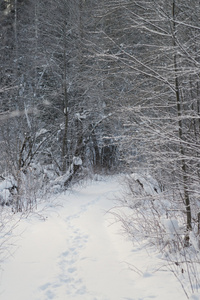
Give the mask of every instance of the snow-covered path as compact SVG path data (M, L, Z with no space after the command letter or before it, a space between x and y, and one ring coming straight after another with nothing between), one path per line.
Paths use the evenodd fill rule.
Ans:
M34 217L30 219L21 221L19 226L15 229L16 233L21 233L20 238L16 241L18 248L14 255L8 261L3 263L0 280L0 300L47 300L51 299L60 300L144 300L150 299L165 300L181 300L186 298L179 284L175 280L172 274L164 272L152 273L148 271L148 265L157 263L148 256L146 251L138 248L119 234L120 223L109 226L113 221L111 215L104 213L114 206L113 196L119 189L119 183L114 178L109 178L105 181L94 182L83 188L77 188L70 192L62 195L56 200L63 205L47 212L45 221ZM128 268L128 264L132 264L137 272L133 272Z

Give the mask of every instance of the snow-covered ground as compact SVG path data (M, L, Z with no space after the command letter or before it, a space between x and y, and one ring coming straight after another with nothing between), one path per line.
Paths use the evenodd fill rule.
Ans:
M34 214L26 219L22 219L18 225L13 231L13 243L16 250L13 255L1 263L0 278L0 300L74 300L145 300L149 299L166 300L181 300L186 298L180 284L171 273L166 270L158 270L160 262L152 253L148 252L138 244L134 244L121 234L121 224L114 222L113 215L107 213L115 204L115 197L120 191L119 177L108 177L104 180L90 182L84 187L76 186L72 190L57 196L56 202L61 205L55 207L51 206L43 213L43 219ZM196 297L190 299L199 299Z

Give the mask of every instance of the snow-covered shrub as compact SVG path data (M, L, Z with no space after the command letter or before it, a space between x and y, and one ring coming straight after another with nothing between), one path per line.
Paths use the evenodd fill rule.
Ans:
M39 164L32 163L29 168L27 168L26 172L20 172L18 180L18 193L17 198L18 196L20 202L21 210L31 210L35 207L37 206L37 201L39 198L43 198L48 192L48 184L50 180L50 176L48 170L45 169ZM16 197L15 201L18 201Z
M17 191L17 188L15 179L11 176L7 177L1 177L0 186L0 205L4 206L5 205L9 206L10 205L12 204L13 199L13 195L15 195Z
M37 199L43 197L47 194L48 190L48 184L50 180L50 173L46 169L42 168L40 164L36 164L32 163L26 170L22 170L15 173L14 176L9 176L1 177L2 179L0 182L0 205L4 205L11 206L14 212L23 211L28 211L33 209L37 204Z
M121 199L122 205L130 209L129 211L129 215L126 219L125 223L128 223L129 233L133 236L139 236L146 239L145 240L150 244L162 249L167 247L169 251L176 251L176 248L179 248L179 244L184 237L184 232L182 224L183 220L182 214L179 203L174 200L174 196L161 190L157 181L149 175L143 176L134 173L126 178L126 185L124 192L123 199ZM178 240L174 241L178 235Z
M164 265L169 268L180 282L186 294L191 293L200 289L200 283L199 244L199 235L197 226L194 224L192 232L187 231L185 212L185 205L182 200L180 190L165 190L161 189L157 181L149 175L140 175L135 173L126 177L125 183L120 203L120 210L114 213L122 223L124 230L133 241L143 241L147 247L154 247L157 254L162 260Z
M64 189L65 190L70 186L76 183L83 184L90 176L91 170L87 167L83 166L83 163L81 158L77 156L78 157L73 157L72 163L71 164L66 172L60 176L59 176L51 182L52 187L51 187L53 192L58 192Z

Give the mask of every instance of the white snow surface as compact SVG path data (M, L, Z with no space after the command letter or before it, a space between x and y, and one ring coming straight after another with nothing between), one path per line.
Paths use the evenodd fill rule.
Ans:
M140 245L133 243L122 234L121 224L114 222L114 216L107 212L117 204L115 198L120 192L119 178L113 177L107 177L103 180L90 182L85 186L75 186L70 190L58 196L56 202L61 205L57 206L49 205L49 209L43 211L43 219L34 214L28 218L22 218L18 225L12 232L16 250L13 255L1 263L0 278L0 300L74 300L147 300L151 299L164 300L178 300L187 299L180 285L172 273L166 270L159 270L159 259ZM199 295L193 295L193 299L200 299Z

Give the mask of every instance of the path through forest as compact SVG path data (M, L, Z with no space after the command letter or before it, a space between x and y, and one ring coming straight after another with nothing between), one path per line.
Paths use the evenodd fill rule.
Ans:
M70 191L58 196L56 201L60 205L55 207L49 205L48 209L42 213L44 218L39 218L34 215L27 219L22 219L19 225L14 231L16 236L15 241L16 251L8 260L3 262L0 280L0 300L74 300L145 300L149 299L166 300L181 300L186 298L179 284L173 275L166 271L154 272L158 265L158 260L150 256L145 249L133 244L120 234L121 225L113 222L113 216L107 213L116 203L114 199L119 193L120 187L118 179L108 176L105 180L89 182L85 187L76 186Z

